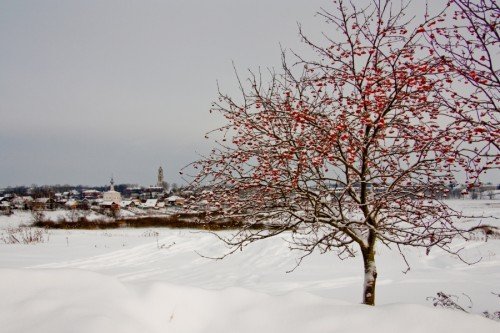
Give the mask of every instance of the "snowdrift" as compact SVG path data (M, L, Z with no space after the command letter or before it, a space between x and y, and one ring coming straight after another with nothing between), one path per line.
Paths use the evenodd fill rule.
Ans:
M40 333L93 332L147 333L152 332L240 333L271 332L275 333L356 332L386 333L391 332L437 332L499 332L500 324L476 315L470 315L454 311L430 308L419 305L397 304L371 307L332 300L306 293L289 293L279 296L273 296L241 288L230 288L219 290L212 290L161 283L126 284L115 278L84 270L68 269L1 269L0 277L0 331L4 333L36 332Z

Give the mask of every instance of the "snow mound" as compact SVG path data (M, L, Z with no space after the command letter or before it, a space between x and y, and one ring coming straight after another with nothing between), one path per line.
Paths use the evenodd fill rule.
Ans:
M1 269L0 275L0 326L3 333L36 332L40 333L87 332L153 333L160 332L188 333L193 332L242 333L269 332L282 333L303 332L311 333L320 332L356 332L369 331L373 333L403 332L407 333L418 332L499 332L500 324L476 315L469 315L453 311L430 308L418 305L397 304L373 307L336 301L305 293L289 293L279 296L273 296L240 288L230 288L219 290L211 290L161 283L126 284L115 278L83 270L67 269Z

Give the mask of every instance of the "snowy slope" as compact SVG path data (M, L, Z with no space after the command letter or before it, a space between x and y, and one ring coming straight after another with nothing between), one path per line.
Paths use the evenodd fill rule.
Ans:
M162 229L119 229L107 231L52 230L46 243L30 245L0 243L0 268L8 269L0 271L0 295L8 295L0 298L0 332L30 332L34 326L45 332L67 332L69 327L79 327L71 332L237 332L351 332L374 327L379 332L407 331L412 332L438 332L449 331L446 325L453 323L453 330L460 333L475 327L477 331L499 331L500 324L479 317L434 309L426 298L440 291L460 295L465 292L473 301L472 312L500 309L499 298L491 293L500 291L500 240L456 241L454 247L464 247L464 256L470 260L482 260L472 267L443 252L434 250L427 256L421 250L405 249L412 270L403 275L405 265L398 254L384 247L378 248L378 274L377 305L375 309L356 304L361 300L362 266L359 258L341 261L332 254L314 254L292 273L285 273L294 267L298 253L290 253L285 242L277 238L256 243L245 250L220 261L209 260L198 255L216 256L224 253L224 248L212 235L197 231ZM452 203L466 212L500 217L500 201L458 201ZM0 227L22 223L22 218L16 215L8 221L0 218ZM483 222L498 224L493 218L486 218ZM415 303L421 305L405 305L392 303ZM465 297L464 306L470 305Z
M406 333L419 332L435 333L442 332L498 332L500 324L483 318L447 310L432 309L417 305L395 305L372 307L344 303L303 293L291 293L281 296L272 296L239 288L231 288L218 291L213 291L190 287L160 283L137 286L125 285L114 278L86 271L68 270L0 270L0 315L1 331L7 333L103 332L139 333L168 332L184 333L193 332L237 332L241 333L268 332L309 332L335 332L340 333L369 331L375 333L401 332L403 328ZM24 286L13 290L12 285Z

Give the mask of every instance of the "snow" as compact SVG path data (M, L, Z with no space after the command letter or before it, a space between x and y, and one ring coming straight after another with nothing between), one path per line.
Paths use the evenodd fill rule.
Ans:
M76 230L50 230L49 242L37 244L0 244L0 332L7 332L223 332L356 332L368 330L372 332L471 332L499 332L500 324L476 315L434 308L426 298L440 291L457 295L467 294L473 301L471 312L499 311L498 297L491 292L499 293L500 269L500 239L490 239L486 242L480 237L473 242L456 241L452 246L463 249L464 257L469 260L483 259L478 263L470 266L442 251L433 250L426 256L424 250L404 249L412 269L406 274L401 273L406 267L397 252L383 247L377 248L377 307L360 306L363 281L362 257L341 261L333 254L313 254L292 273L285 273L294 267L298 253L291 253L282 239L270 239L259 242L221 261L210 260L197 255L216 256L224 253L224 246L211 234L197 231L156 228L152 229ZM453 201L466 214L473 212L500 218L500 201ZM17 211L11 217L0 216L0 229L29 222L30 214ZM486 217L483 222L498 225L498 221Z
M252 333L260 331L267 332L360 332L368 329L372 332L400 332L404 326L406 332L447 332L452 326L455 333L473 331L494 332L500 324L477 316L468 316L448 310L437 310L418 305L390 305L373 308L367 306L348 304L303 293L290 293L280 296L272 296L239 288L230 288L218 291L160 283L134 286L126 285L115 278L86 271L61 269L63 270L2 270L0 276L0 292L3 296L0 305L0 320L3 332L68 332L125 332L229 332ZM14 292L12 285L24 286Z
M109 221L112 219L108 216L92 211L72 210L68 210L56 209L58 210L44 211L43 214L44 218L53 221L70 220L76 217L85 216L86 219L90 221L100 220L105 221ZM16 227L22 225L30 225L33 221L33 216L31 212L27 211L15 210L11 216L0 215L0 230L9 227Z

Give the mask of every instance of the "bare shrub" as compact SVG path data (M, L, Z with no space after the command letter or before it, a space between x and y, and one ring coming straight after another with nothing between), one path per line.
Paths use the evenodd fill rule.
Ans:
M79 218L76 222L69 221L65 219L60 220L56 221L46 220L33 224L33 226L50 229L85 229L89 230L102 229L115 229L120 227L120 223L113 221L112 222L105 220L94 220L90 221L84 216Z
M9 216L11 216L13 213L12 209L8 208L5 210L0 210L0 215Z
M427 297L427 300L432 302L434 307L439 307L454 310L458 310L467 313L471 313L469 309L472 309L473 303L470 297L462 292L463 297L457 296L458 295L447 294L441 291L434 297ZM491 312L489 311L483 311L481 314L486 318L497 321L500 321L500 311ZM467 305L462 305L464 296L466 298L469 304ZM500 294L492 293L492 294L500 297Z
M175 242L171 242L173 243L166 245L168 244L159 244L157 239L157 245L158 249L169 249L173 246L177 244Z
M148 230L144 232L143 232L141 236L144 237L157 237L159 236L159 232L152 230Z
M487 311L483 311L485 312L482 312L482 315L487 318L492 320L499 321L500 321L500 311L491 312Z
M5 244L31 244L44 243L49 240L49 234L47 230L37 228L29 227L21 226L23 227L11 228L7 228L0 238Z
M436 297L427 297L427 300L432 301L433 305L433 306L438 307L455 310L459 310L468 313L464 306L460 305L459 302L460 298L458 296L445 293L441 291L437 293ZM471 302L469 297L467 296L471 304L467 306L468 310L472 308L472 302Z
M150 228L163 227L179 229L191 229L215 231L226 230L233 230L244 227L254 230L271 230L280 227L270 224L256 223L246 226L244 221L239 220L235 218L222 218L216 221L207 219L205 214L176 214L174 215L149 217L151 216L144 216L126 219L121 219L112 221L104 220L89 220L85 217L79 218L75 223L64 219L56 221L46 220L32 224L36 227L51 229L86 229L90 230L101 229L114 229L123 227L136 228ZM156 235L152 234L148 236L142 235L145 237L156 237Z
M494 226L488 225L482 225L470 229L470 235L471 233L470 239L474 240L487 241L491 238L492 239L500 239L500 228Z
M34 208L31 212L33 224L42 223L47 220L45 214L43 210L35 209Z
M87 211L79 209L72 209L66 214L65 219L69 222L80 222L78 221L84 222L86 221L89 214L89 211Z

